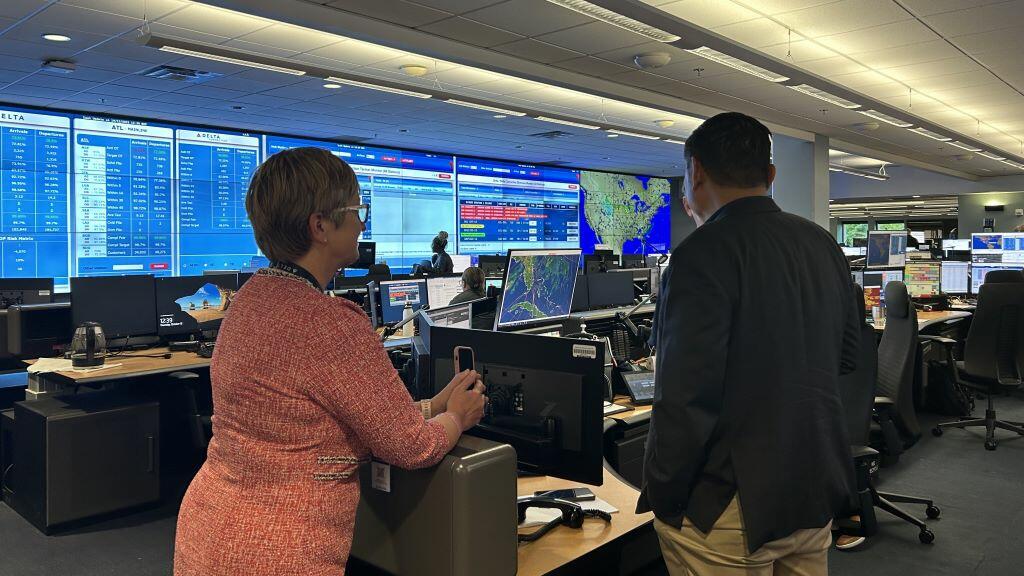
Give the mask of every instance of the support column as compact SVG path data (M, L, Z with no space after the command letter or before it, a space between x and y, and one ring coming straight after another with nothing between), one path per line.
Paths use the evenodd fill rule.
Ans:
M784 211L799 215L811 220L828 230L829 226L829 180L828 161L829 141L827 136L817 135L812 143L782 135L775 135L773 141L773 158L777 173L772 192L775 200Z

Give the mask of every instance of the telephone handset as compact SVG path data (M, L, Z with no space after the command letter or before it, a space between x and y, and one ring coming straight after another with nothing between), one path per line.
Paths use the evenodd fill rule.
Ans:
M518 542L531 542L538 539L555 527L563 524L571 528L581 529L585 518L590 517L600 518L607 522L611 523L611 515L606 512L598 510L587 510L578 504L567 500L547 497L538 497L534 496L517 499L518 522L522 523L525 519L527 508L541 508L556 509L560 511L561 515L529 534L518 534Z

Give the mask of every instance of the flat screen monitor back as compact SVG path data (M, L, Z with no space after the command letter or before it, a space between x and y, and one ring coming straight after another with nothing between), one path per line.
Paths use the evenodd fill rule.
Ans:
M631 274L624 273L593 274L588 280L590 309L594 309L629 305L633 302L634 296L633 278Z
M494 255L482 255L478 257L478 266L483 272L486 277L503 277L505 272L505 268L507 257Z
M43 304L52 302L54 287L54 278L0 278L0 308L6 308L12 305L23 304Z
M172 277L156 278L156 309L158 320L158 335L163 337L179 335L198 334L202 332L216 330L227 313L232 299L237 289L237 274Z
M604 366L605 354L603 341L587 341L512 333L436 327L431 332L432 387L440 391L453 377L455 369L452 351L459 345L474 349L476 367L488 389L489 406L481 426L470 430L468 434L511 444L516 450L520 470L599 486L603 479L602 400L605 388Z
M588 286L588 276L584 275L577 275L575 282L571 310L574 312L586 311L590 309Z
M150 275L130 275L126 276L76 277L70 279L71 291L72 323L75 328L86 321L100 322L107 340L155 334L157 330L154 277Z
M359 257L355 264L351 265L352 268L367 269L372 265L376 263L376 242L364 242L362 241L358 243L358 249Z

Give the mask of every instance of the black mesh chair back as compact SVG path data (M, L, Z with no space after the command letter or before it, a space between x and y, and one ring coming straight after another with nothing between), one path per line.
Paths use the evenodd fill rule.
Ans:
M997 382L1005 386L1017 386L1021 384L1022 370L1024 366L1024 276L1014 277L1012 270L1010 275L997 275L997 270L988 274L979 292L978 302L964 348L964 371L968 378Z
M877 388L878 394L891 398L895 404L893 420L905 442L909 445L921 435L913 403L913 380L918 340L918 325L916 311L902 282L891 282L885 286L886 317L884 330L878 349L878 371Z
M878 368L877 364L878 360L874 329L866 323L864 313L865 307L863 289L858 285L854 285L858 309L861 313L860 346L856 369L852 372L841 376L839 380L840 394L844 407L851 445L868 445L872 410L875 394Z

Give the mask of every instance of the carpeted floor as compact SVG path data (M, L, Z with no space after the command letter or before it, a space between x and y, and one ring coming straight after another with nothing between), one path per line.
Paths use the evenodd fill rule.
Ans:
M916 528L879 511L881 532L857 551L831 553L830 562L832 576L910 576L971 575L1000 576L1024 573L1024 439L1010 439L1008 433L996 452L983 450L981 431L949 431L939 439L927 432L935 422L946 419L922 415L923 437L895 466L881 470L881 490L932 497L942 509L942 518L930 524L937 538L933 545L920 545ZM0 574L7 576L126 576L170 575L171 571L175 517L174 506L146 511L48 537L43 535L5 505L0 505ZM1002 419L1024 421L1024 399L997 397L997 411ZM923 518L923 507L907 507ZM984 413L982 403L976 413Z

